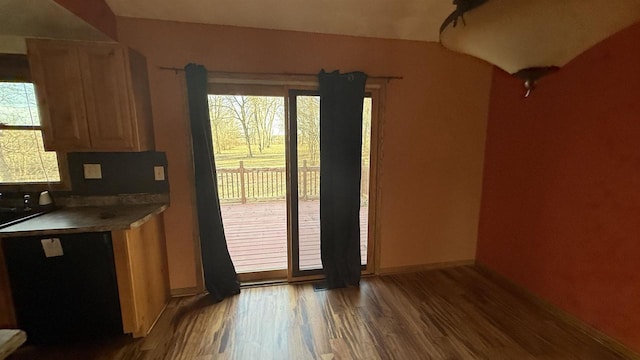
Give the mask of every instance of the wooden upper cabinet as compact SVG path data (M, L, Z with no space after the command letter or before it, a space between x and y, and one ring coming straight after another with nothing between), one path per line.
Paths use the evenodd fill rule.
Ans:
M36 84L36 89L39 105L40 120L43 128L45 147L49 149L80 148L90 148L90 142L86 111L77 49L55 42L47 42L45 46L34 46L34 42L28 44L31 77Z
M133 150L135 145L133 137L133 127L136 123L128 100L130 96L127 81L125 58L123 48L106 45L96 45L94 46L82 46L79 51L80 65L91 142L92 148L118 148Z
M34 82L40 105L45 146L48 150L69 151L135 151L154 150L153 133L146 63L145 58L120 44L30 39L28 43L28 54Z

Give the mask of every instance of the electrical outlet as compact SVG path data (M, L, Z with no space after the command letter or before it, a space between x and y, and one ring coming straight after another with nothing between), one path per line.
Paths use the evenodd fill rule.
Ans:
M101 166L101 164L83 164L84 170L84 178L87 179L102 179Z
M154 166L154 177L156 181L164 181L165 179L165 173L164 166Z

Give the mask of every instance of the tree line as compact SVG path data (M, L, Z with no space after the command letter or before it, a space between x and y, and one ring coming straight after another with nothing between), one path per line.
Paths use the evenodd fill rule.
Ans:
M241 144L245 145L248 158L261 154L273 144L276 140L284 135L284 97L229 95L209 95L209 108L215 153L220 154ZM297 101L297 128L298 148L305 151L310 164L319 164L320 128L319 124L320 100L318 96L298 96ZM363 150L368 156L369 148L369 139L371 131L371 99L365 99L363 110Z
M283 99L276 97L254 96L209 95L209 108L212 132L214 143L214 151L218 154L242 143L247 147L249 157L253 157L257 152L261 154L272 145L274 137L274 125L278 117L283 111Z
M37 105L32 84L22 83L0 83L0 135L0 183L60 181L56 152L45 152L43 143L41 130L37 128L40 124ZM26 128L16 129L10 126L35 126L33 129Z

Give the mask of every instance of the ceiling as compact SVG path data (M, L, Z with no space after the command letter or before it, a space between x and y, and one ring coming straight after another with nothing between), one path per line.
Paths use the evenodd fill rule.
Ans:
M320 33L422 41L439 41L439 28L443 21L456 8L451 0L235 0L104 0L117 16L186 22ZM68 39L108 41L108 37L79 18L53 0L0 0L0 14L7 14L0 23L0 53L19 53L25 51L23 37L42 37ZM617 4L621 11L626 11L623 5L629 2L640 2L640 0L619 0L611 4ZM579 34L587 30L599 31L596 26L576 27ZM525 10L531 0L519 0L522 4L517 7ZM588 0L594 2L609 3L605 0ZM598 14L590 20L601 19Z
M259 0L253 1L239 0L105 0L117 16L165 20L206 24L215 24L270 29L286 30L382 38L427 41L438 41L439 29L442 22L455 8L452 0Z
M4 14L0 23L0 53L26 53L26 47L24 41L24 37L40 37L64 39L89 40L108 40L109 38L52 0L0 0L0 14Z

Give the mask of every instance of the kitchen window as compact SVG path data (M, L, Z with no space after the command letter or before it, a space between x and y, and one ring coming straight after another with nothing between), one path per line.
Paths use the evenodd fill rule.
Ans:
M61 183L61 177L58 153L54 151L45 151L35 92L33 84L28 82L0 82L0 185L39 184Z

